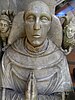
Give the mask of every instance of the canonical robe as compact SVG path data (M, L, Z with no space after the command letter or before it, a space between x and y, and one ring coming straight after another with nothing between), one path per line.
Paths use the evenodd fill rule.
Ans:
M45 94L48 95L59 92L68 91L71 87L71 79L70 77L68 64L64 54L62 52L53 42L48 39L42 44L44 45L35 48L30 45L27 41L27 39L21 38L9 47L5 52L3 56L2 63L2 82L3 88L7 88L12 89L20 93L23 93L24 95L27 85L27 80L30 72L34 72L34 73L36 80L37 84L37 88L38 94L45 95ZM38 52L36 52L36 50L37 48Z

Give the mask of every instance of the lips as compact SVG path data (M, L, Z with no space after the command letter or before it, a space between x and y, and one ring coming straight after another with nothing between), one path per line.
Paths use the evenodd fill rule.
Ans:
M41 36L39 35L33 35L34 38L39 38Z
M5 32L5 30L1 30L1 32Z

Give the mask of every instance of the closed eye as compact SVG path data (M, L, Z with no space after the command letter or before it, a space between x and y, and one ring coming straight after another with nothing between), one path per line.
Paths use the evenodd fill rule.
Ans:
M45 23L49 21L49 19L45 16L41 16L40 20Z
M35 20L35 16L34 15L30 15L25 19L29 22L34 22Z

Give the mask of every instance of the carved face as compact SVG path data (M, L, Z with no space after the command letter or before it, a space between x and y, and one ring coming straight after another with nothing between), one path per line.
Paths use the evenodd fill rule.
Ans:
M67 27L67 37L69 38L73 38L74 37L75 39L75 27L70 25L70 26Z
M0 32L3 33L7 32L9 29L9 23L5 20L0 20Z
M49 32L51 20L50 11L47 5L43 3L39 2L35 2L35 3L30 4L28 7L27 11L25 15L25 19L24 17L25 21L25 25L26 33L27 38L31 45L33 45L35 47L41 45L45 40L47 36L48 30Z

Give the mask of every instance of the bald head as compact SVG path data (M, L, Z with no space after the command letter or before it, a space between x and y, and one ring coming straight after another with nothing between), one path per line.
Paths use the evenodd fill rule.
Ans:
M35 1L31 3L30 3L27 8L27 11L34 10L40 11L40 12L44 11L50 14L50 10L47 4L41 1Z
M25 19L25 15L29 15L28 14L33 12L34 14L34 12L39 13L41 13L47 15L49 18L50 16L50 10L47 4L41 1L35 1L31 2L27 7L24 15L24 21Z

